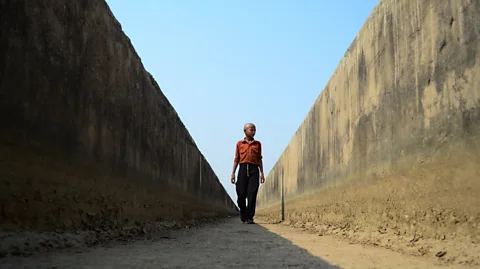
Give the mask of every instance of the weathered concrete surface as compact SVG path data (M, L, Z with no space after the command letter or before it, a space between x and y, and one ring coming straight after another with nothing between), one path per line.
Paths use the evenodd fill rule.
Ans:
M447 253L443 259L479 264L480 222L480 106L480 21L480 2L465 0L383 0L376 6L291 141L268 176L266 184L260 188L258 200L258 215L273 220L280 220L281 187L283 178L285 189L285 222L321 232L339 234L360 242L367 242L417 254L433 255L445 248Z
M0 0L0 113L2 128L0 143L0 228L9 231L34 230L40 231L72 229L109 230L124 226L163 220L190 220L208 217L219 217L236 212L236 207L229 197L212 169L200 152L185 127L151 75L146 71L128 38L104 1L30 1L22 0L14 1Z

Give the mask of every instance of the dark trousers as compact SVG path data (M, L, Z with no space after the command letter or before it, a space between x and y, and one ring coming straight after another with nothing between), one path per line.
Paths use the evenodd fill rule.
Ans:
M239 209L240 207L241 219L242 221L253 220L255 213L256 202L259 185L259 168L257 165L249 164L240 164L237 178L236 189L237 194L238 198L237 202ZM246 204L246 200L248 200L248 205Z

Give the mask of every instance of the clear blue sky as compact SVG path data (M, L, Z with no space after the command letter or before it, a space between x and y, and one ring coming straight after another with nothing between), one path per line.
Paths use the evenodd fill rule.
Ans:
M135 2L130 0L107 0L109 6L131 40L145 67L155 78L163 92L170 101L231 197L236 201L235 187L230 182L230 178L236 141L243 138L243 123L252 122L257 125L257 139L262 142L266 176L278 159L337 66L344 54L378 1L374 0L339 0L335 1L315 0L262 0L258 1L196 0L144 0Z

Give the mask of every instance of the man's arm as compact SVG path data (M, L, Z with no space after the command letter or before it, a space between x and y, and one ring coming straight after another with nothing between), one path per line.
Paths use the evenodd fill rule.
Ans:
M259 147L259 163L260 173L261 183L263 184L265 181L263 167L263 160L262 149L262 145L260 142Z
M235 182L235 172L238 166L238 165L240 158L239 152L238 143L236 145L234 161L231 177L231 180L234 185Z
M236 161L234 161L232 172L232 176L236 175L235 174L236 169L238 166L238 162Z

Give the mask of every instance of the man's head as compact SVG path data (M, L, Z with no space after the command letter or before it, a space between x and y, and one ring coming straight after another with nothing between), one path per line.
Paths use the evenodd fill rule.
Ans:
M247 137L252 138L255 136L256 132L256 126L252 123L248 123L244 125L244 132Z

